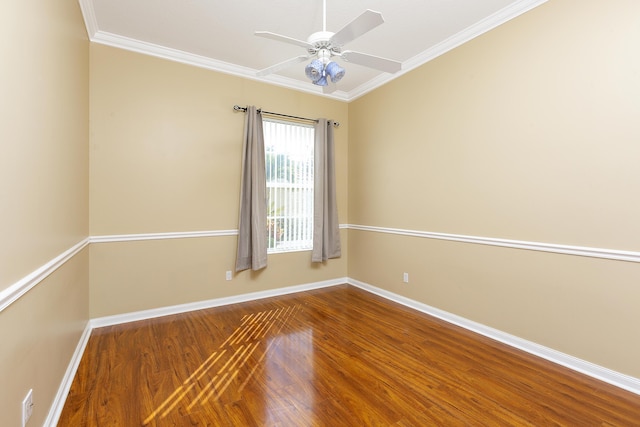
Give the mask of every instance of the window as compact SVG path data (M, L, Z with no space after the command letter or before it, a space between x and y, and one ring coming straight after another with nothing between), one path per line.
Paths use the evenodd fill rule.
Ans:
M263 125L266 160L265 164L267 188L267 213L268 253L307 250L312 250L313 231L314 145L314 130L312 126L295 123L263 119Z

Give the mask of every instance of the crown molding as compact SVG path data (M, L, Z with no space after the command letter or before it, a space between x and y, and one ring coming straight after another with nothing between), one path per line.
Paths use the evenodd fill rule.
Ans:
M549 0L521 0L506 7L445 40L431 48L415 56L404 63L402 73L404 73L416 68L452 50L511 20L540 5L547 2Z
M321 87L310 85L306 82L277 75L272 75L264 77L256 77L256 70L203 56L134 39L103 31L96 31L92 36L89 32L91 42L173 61L247 79L266 83L315 95L328 97L348 102L348 94L340 90L330 94L324 94Z
M90 41L135 52L236 76L266 83L311 94L348 102L352 101L457 47L542 4L549 0L524 0L518 1L456 34L435 46L402 63L402 70L394 74L381 74L348 92L338 90L329 94L325 94L320 87L311 85L307 82L276 75L261 77L256 76L257 70L170 48L106 32L100 31L91 0L79 0L80 5Z
M419 67L469 41L503 24L548 1L549 0L521 0L504 8L490 16L459 32L429 49L426 50L402 63L402 70L394 74L383 74L365 83L348 93L348 101L352 101L401 76Z
M79 3L85 24L88 36L91 41L98 30L98 25L97 20L93 6L93 2L90 0L79 0Z

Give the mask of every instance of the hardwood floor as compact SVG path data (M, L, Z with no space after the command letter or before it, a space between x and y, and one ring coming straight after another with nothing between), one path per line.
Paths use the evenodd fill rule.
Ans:
M493 425L518 426L640 426L640 397L386 300L351 286L346 285L98 329L93 331L73 383L58 426L458 426Z

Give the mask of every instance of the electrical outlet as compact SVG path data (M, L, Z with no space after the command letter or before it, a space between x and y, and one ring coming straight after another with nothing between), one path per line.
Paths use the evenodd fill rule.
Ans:
M232 271L226 271L226 280L228 281L232 280Z
M33 412L33 405L34 407L33 398L33 391L31 388L22 402L22 426L25 427L27 423Z
M404 274L403 272L403 282L405 283L409 283L409 275L406 271Z

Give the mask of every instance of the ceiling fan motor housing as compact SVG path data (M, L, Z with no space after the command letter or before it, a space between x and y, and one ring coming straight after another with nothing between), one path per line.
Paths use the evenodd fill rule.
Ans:
M318 54L321 59L326 63L330 58L332 56L336 55L340 55L342 49L338 46L333 46L331 39L335 33L326 31L322 31L311 34L308 39L307 42L314 47L307 50L310 55L314 55ZM328 55L325 60L323 56L323 50L327 52L324 55Z

